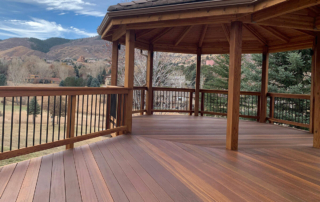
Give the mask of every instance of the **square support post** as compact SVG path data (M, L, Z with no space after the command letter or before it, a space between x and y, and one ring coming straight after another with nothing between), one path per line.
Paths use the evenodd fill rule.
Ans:
M70 95L68 96L67 107L67 128L66 135L67 133L67 138L72 138L74 137L75 127L75 121L76 113L75 115L76 107L76 96L74 95ZM66 149L73 149L74 147L74 143L71 143L66 145Z
M146 104L147 115L151 115L152 114L153 104L153 88L152 90L153 65L154 56L153 45L151 44L150 43L149 48L147 62L147 72L146 85L148 89L147 91Z
M202 51L200 47L199 47L197 51L197 60L196 73L195 90L195 103L194 112L194 116L198 116L199 112L199 99L200 85L200 81L201 65L201 57Z
M313 120L314 128L313 148L319 148L320 150L320 34L318 33L315 39L314 58L314 67L315 65L313 79L314 84L314 88L312 89L314 98L314 103L313 112L314 122Z
M226 144L226 148L230 150L238 150L238 141L239 119L239 108L240 94L241 72L241 66L242 44L242 22L236 21L231 23L230 44L230 60L229 69L228 92L228 98L227 121L227 129Z
M112 53L111 70L111 85L116 86L117 86L117 82L118 66L118 56L119 52L118 47L119 41L117 40L113 42L112 47Z
M268 84L268 77L269 59L269 53L267 45L264 49L263 53L262 70L261 89L260 107L260 111L259 115L260 115L259 121L260 123L264 123L266 122L267 114L267 102Z
M132 131L132 116L133 94L134 74L134 61L135 41L135 31L133 30L127 30L126 33L126 39L125 43L126 47L125 54L125 76L124 87L128 88L130 89L127 96L126 102L126 106L125 113L126 111L125 120L125 125L127 125L127 131L125 132L131 133Z
M315 95L314 91L315 87L315 80L314 75L315 77L315 73L316 55L316 40L314 40L313 49L311 71L311 85L310 102L310 114L309 127L309 131L310 133L314 133L314 116L315 112L314 109Z

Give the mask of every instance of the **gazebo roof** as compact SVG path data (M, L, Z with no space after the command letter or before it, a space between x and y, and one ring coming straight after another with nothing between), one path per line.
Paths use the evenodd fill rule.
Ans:
M196 53L199 46L204 54L218 54L229 53L230 22L235 21L243 21L243 53L262 53L265 47L269 47L269 52L274 52L308 48L311 48L313 44L315 33L320 27L320 9L318 0L312 0L304 2L297 0L207 0L200 1L192 0L137 0L139 1L128 2L109 7L108 12L98 29L98 33L106 40L111 41L119 40L120 43L124 44L124 34L127 29L135 30L136 34L136 47L142 49L148 49L149 45L153 44L155 51L186 53Z

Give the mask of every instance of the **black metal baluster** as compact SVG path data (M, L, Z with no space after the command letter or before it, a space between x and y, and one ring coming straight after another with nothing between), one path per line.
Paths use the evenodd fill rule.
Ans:
M4 134L5 120L5 109L6 101L6 97L4 97L3 100L3 113L2 128L2 137L1 148L1 152L5 151L4 150Z
M61 108L62 98L60 94L59 99L60 102L59 107L59 116L58 123L59 121L58 130L58 140L60 140L60 136L61 122Z
M66 126L67 112L67 105L68 107L67 102L67 96L65 96L65 100L64 109L65 110L64 113L64 118L65 116L64 121L64 140L66 137Z
M92 130L92 113L93 109L92 111L93 105L93 95L91 95L91 111L90 124L90 134Z
M49 121L50 107L49 109L50 105L50 96L48 96L48 101L47 116L47 121L46 136L46 143L48 143L48 137L49 129L48 131L49 127Z
M28 95L27 102L27 116L26 131L26 146L24 147L28 147L28 127L29 123L28 125L29 115L29 97Z
M79 99L79 94L77 97L77 118L76 131L76 138L78 135L78 127L79 113L79 104L80 100Z
M101 94L99 94L99 110L98 123L98 131L100 131L100 118L101 104Z
M106 100L106 96L104 93L103 97L104 95L103 100L103 108L102 121L101 126L102 124L102 132L104 129L104 116L106 115L104 115Z
M94 132L96 132L96 122L97 108L97 95L96 93L95 106L95 111L94 116L95 114L94 119Z
M81 122L81 137L83 133L83 117L84 103L84 95L82 95L82 113L81 117L82 115Z
M55 124L55 118L56 104L56 96L54 96L54 105L53 116L53 120L52 125L53 123L52 137L52 142L54 142L54 136L55 132L54 134Z
M35 95L34 97L34 103L33 118L33 147L35 144L35 124L36 120L37 108L37 99Z
M12 151L12 146L13 132L13 123L14 109L14 97L12 97L12 109L11 120L11 124L10 139L10 151Z
M88 119L88 110L89 104L88 103L89 99L89 95L87 95L87 104L86 117L86 135L87 133Z
M22 104L22 96L20 96L20 102L19 117L19 122L18 137L18 149L20 149L21 134L21 118Z
M40 135L39 144L42 144L42 123L43 119L42 121L43 117L43 96L41 96L41 106L40 119L41 119L40 122Z

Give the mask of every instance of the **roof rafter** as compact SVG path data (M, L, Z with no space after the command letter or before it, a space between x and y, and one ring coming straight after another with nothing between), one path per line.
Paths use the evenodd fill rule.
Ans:
M265 30L266 30L271 34L280 40L286 43L289 43L290 39L290 38L286 36L278 30L276 28L265 26L259 26L262 28Z
M121 25L118 29L114 31L112 37L112 41L115 41L121 38L126 32L126 25Z
M268 41L265 38L265 37L260 34L252 25L247 24L243 24L244 27L252 34L257 38L260 43L267 46L268 45Z
M230 30L227 24L221 24L223 31L230 45Z
M150 40L150 43L154 44L155 43L159 40L165 35L173 29L175 28L173 27L169 28L165 28L162 32L159 33Z
M320 1L318 0L302 0L304 1L298 0L290 0L265 9L259 11L252 14L252 22L259 22L273 18L286 14L296 11L313 6L320 4Z
M209 25L204 25L203 28L200 38L199 43L199 47L202 47L206 32L207 32L208 26Z
M155 30L157 29L148 29L150 30L145 30L140 33L136 35L136 39L140 38L147 35L151 33Z
M193 26L186 27L184 30L179 36L175 42L174 45L177 46L183 39L190 31L194 26L192 25Z

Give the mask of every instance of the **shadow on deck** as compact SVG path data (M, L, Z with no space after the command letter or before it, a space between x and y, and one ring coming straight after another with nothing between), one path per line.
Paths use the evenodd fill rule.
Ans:
M144 201L148 202L155 201L252 201L320 201L320 150L312 149L312 135L303 131L266 124L240 120L239 151L231 151L225 150L226 119L217 119L206 117L178 116L140 116L133 118L133 135L125 135L73 149L10 165L0 168L0 201L103 201Z

